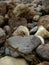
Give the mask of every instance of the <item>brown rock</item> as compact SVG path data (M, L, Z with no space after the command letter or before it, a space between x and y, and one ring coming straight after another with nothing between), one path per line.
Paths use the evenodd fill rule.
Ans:
M36 50L37 54L42 58L46 60L49 60L49 44L43 44L45 45L40 45Z
M49 15L47 15L40 17L40 18L38 22L38 26L43 25L46 29L47 27L47 26L49 23Z
M49 11L49 0L42 0L42 5L44 10L48 13Z
M0 13L1 15L5 15L6 11L6 8L7 4L2 2L0 2Z
M9 27L10 25L11 29L14 29L14 27L17 27L21 25L26 26L27 26L27 20L24 18L17 18L16 16L12 16L12 18L10 18L9 23Z
M49 65L49 62L45 61L43 62L36 65Z

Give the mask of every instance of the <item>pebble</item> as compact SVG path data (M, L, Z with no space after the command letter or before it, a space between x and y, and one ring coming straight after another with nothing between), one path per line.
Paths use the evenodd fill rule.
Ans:
M49 44L43 44L45 45L40 45L36 50L37 54L42 58L44 59L42 60L49 60Z
M10 26L6 25L7 26L3 26L5 27L3 28L5 32L7 35L11 35L11 30Z
M12 47L17 48L18 48L18 50L26 54L31 53L35 48L41 44L41 41L38 37L34 36L23 37L17 36L13 36L15 37L11 37L8 39L7 40L6 44L10 44ZM19 54L13 51L6 46L5 52L6 54L7 56L7 54L15 57L19 56Z
M0 59L0 65L28 65L28 63L23 59L19 58L15 58L8 56L6 56Z

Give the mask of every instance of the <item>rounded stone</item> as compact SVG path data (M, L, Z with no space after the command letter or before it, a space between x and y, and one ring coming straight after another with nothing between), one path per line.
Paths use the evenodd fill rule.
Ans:
M11 30L10 26L6 25L5 27L4 25L4 29L7 35L11 35Z
M18 50L26 54L31 53L35 48L41 44L41 41L38 37L34 36L22 37L18 36L14 36L8 39L7 40L6 44L9 44L13 47L16 48L18 48ZM13 52L10 48L9 50L9 46L8 48L7 45L6 46L5 53L9 55L14 56L15 57L20 55L14 51Z
M40 45L36 50L37 54L42 58L45 60L49 60L49 44L43 44L45 45Z
M38 22L38 26L43 25L46 29L47 27L47 26L49 23L49 15L44 15L46 16L41 16Z

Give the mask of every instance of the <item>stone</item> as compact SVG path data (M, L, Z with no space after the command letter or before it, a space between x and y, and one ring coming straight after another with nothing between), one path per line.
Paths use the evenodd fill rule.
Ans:
M27 27L20 25L22 26L20 26L13 32L13 36L24 36L22 37L26 36L29 36L29 29Z
M0 59L0 65L28 65L28 63L23 59L19 58L15 58L8 56L6 56Z
M5 32L1 27L0 29L0 45L1 45L5 42L6 38L6 36Z
M42 62L36 65L49 65L49 62L45 61L43 62Z
M38 55L39 56L45 60L49 60L49 44L43 44L45 45L40 45L36 50L36 51Z
M1 27L4 22L4 17L0 15L0 25Z
M24 18L20 18L22 17L18 18L16 16L12 16L12 18L10 18L8 24L9 22L9 27L10 25L11 29L14 29L14 27L17 27L21 25L26 26L27 26L27 20Z
M4 2L0 2L0 15L5 15L6 13L6 8L7 4Z
M30 34L35 34L37 32L38 28L36 25L35 27L30 30Z
M40 39L38 37L34 36L23 37L17 36L12 36L14 37L9 37L11 38L7 39L6 45L6 48L5 51L6 55L10 55L15 57L19 56L19 53L17 53L14 51L10 49L9 48L8 46L7 48L8 45L7 44L10 44L12 47L17 48L18 48L18 50L26 54L27 54L31 53L34 49L42 43Z
M12 31L11 33L11 29L10 26L6 25L7 26L3 26L5 27L3 28L5 32L7 35L11 35Z
M44 10L45 10L47 14L49 11L49 0L42 0L43 11Z
M38 26L43 25L46 29L47 27L47 26L49 23L49 15L44 15L46 16L42 16L39 18L38 25Z

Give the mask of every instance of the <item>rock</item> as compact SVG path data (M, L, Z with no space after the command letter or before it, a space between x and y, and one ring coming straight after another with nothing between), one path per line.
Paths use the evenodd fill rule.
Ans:
M35 15L33 18L34 21L38 21L40 17L39 15Z
M6 8L7 4L2 2L0 2L0 15L5 15L6 13Z
M43 44L45 45L40 45L36 50L37 54L42 58L45 60L49 60L49 44Z
M40 15L42 14L34 9L36 8L32 5L31 7L31 3L29 7L29 5L21 4L19 4L18 7L17 5L13 11L13 13L17 15L18 16L25 17L27 19L34 19L32 18L36 15Z
M11 29L14 29L14 27L17 27L21 25L26 26L27 26L27 20L24 18L20 18L22 17L18 18L16 16L12 16L12 18L10 18L9 23L9 27L10 25Z
M36 65L49 65L49 62L45 61L43 62L42 62Z
M47 27L47 26L49 23L49 15L44 15L46 16L41 16L38 22L38 26L43 25L46 29Z
M5 42L6 38L6 36L5 32L1 27L0 30L0 45L4 44L2 43Z
M1 47L0 48L0 56L2 56L5 52L5 47L3 46Z
M37 32L38 28L36 25L35 27L30 30L30 34L35 34Z
M27 27L23 26L19 26L13 33L13 36L29 36L29 31Z
M1 27L4 22L4 17L0 15L0 25Z
M7 35L11 35L12 31L11 33L11 29L10 26L6 25L5 27L4 25L4 30Z
M23 59L19 59L7 56L6 56L0 59L0 65L28 65L28 63Z
M48 24L46 29L49 31L49 24Z
M49 0L42 0L43 11L44 10L45 10L47 14L49 11Z
M30 53L38 46L42 43L40 39L41 38L39 38L35 36L22 37L18 36L13 36L15 37L9 37L11 38L7 39L5 52L6 54L7 56L7 54L15 57L19 56L19 53L17 53L14 51L10 49L9 48L8 46L7 48L7 44L10 44L12 47L17 48L18 48L18 50L26 54Z

